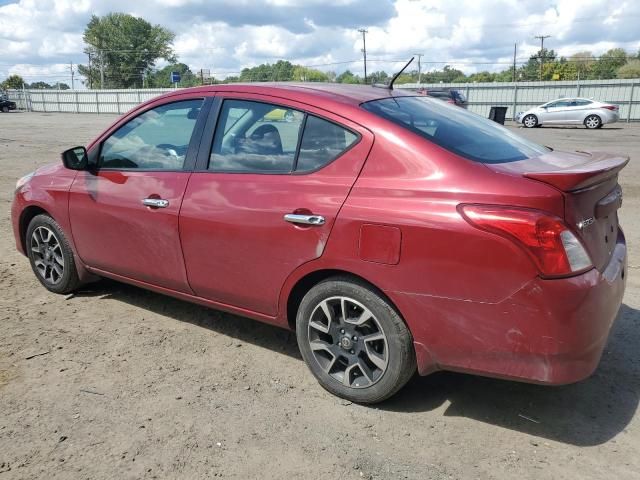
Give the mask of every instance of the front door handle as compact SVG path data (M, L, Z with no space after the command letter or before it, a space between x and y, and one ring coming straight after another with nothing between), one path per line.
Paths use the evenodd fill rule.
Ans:
M142 200L143 205L154 208L165 208L169 206L169 201L164 199L154 198L146 198Z
M290 214L284 214L284 220L291 223L297 224L317 226L325 225L325 217L318 215L312 215Z

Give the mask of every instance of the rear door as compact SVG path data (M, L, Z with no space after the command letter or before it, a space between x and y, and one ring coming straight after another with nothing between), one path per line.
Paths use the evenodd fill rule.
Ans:
M586 115L587 110L589 109L593 102L589 100L583 99L573 99L569 101L569 105L566 109L565 118L566 123L577 124L582 124Z
M198 169L189 181L180 216L180 229L189 282L196 294L205 298L269 315L276 315L279 292L287 277L299 266L322 255L336 217L372 146L373 134L348 120L328 112L285 100L264 99L257 95L227 95L223 101L217 100L205 130L198 160ZM271 113L277 108L292 113L279 120Z
M73 237L79 256L85 264L99 270L182 292L191 292L187 280L178 229L178 216L183 196L197 153L200 128L195 128L205 101L201 98L188 98L168 103L160 104L148 109L122 125L99 143L96 167L90 171L78 172L70 191L69 211Z

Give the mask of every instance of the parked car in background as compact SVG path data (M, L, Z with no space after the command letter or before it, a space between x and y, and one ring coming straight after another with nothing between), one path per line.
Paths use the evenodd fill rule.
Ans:
M437 98L447 102L448 103L453 104L466 109L468 106L467 98L462 91L454 88L424 88L417 91L420 95L426 95L433 98Z
M603 125L617 122L619 119L619 106L583 98L564 98L552 101L518 114L517 119L518 123L522 123L527 128L539 127L543 125L583 125L589 129L601 128Z
M174 91L148 101L118 119L86 147L75 147L63 153L63 162L38 169L17 181L11 221L18 250L28 257L36 277L49 291L65 295L96 276L110 278L296 331L301 355L320 384L332 393L355 402L374 404L396 393L417 371L421 376L442 369L548 384L566 384L588 377L597 366L624 294L627 263L626 241L617 219L623 196L617 174L630 160L626 156L596 152L562 152L538 145L489 120L428 96L368 86L306 83L209 86ZM266 121L273 109L294 112L292 122Z
M9 100L6 96L0 96L0 111L4 113L6 113L12 110L16 110L17 108L17 104L13 101Z

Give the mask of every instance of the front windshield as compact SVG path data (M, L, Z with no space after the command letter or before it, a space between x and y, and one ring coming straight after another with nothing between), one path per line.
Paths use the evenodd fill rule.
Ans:
M510 130L494 122L456 106L422 96L402 96L371 101L361 104L365 109L407 129L452 152L471 160L482 163L503 163L526 159L546 153L549 149L521 137Z

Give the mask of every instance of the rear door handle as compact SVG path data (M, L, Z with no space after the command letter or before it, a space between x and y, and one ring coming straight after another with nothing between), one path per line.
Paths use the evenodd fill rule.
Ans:
M169 206L169 201L164 199L152 198L146 198L142 200L143 205L154 208L165 208Z
M284 220L291 223L298 224L307 225L320 226L325 224L325 217L318 215L311 215L289 214L284 214Z

